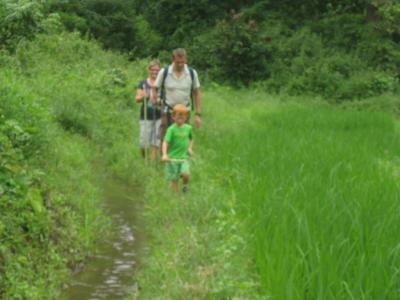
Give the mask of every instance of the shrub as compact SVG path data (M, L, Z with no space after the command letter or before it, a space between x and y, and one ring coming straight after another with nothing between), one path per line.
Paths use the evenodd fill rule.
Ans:
M397 83L396 79L388 74L383 72L371 71L364 71L355 74L350 78L342 82L338 87L336 94L332 97L340 100L347 99L361 99L378 95L394 91Z
M268 58L270 57L270 52L266 37L261 30L257 22L250 20L246 20L241 14L235 14L228 20L219 21L216 26L211 32L203 34L196 38L192 46L189 46L189 52L193 54L193 64L202 68L209 68L214 78L219 81L232 83L238 85L242 84L249 85L252 81L266 79L269 75L267 65Z
M37 33L42 32L48 33L60 30L61 27L60 20L57 14L46 15L44 12L43 2L35 0L27 0L19 1L8 0L0 2L0 44L7 49L14 50L20 41L24 39L32 39Z
M305 27L296 31L290 31L290 34L275 34L272 43L273 60L270 64L271 76L264 84L267 90L275 92L284 91L293 95L308 94L321 95L328 99L339 101L351 99L359 99L394 91L398 83L396 65L400 63L400 53L391 41L384 41L381 36L376 42L373 38L368 39L364 34L357 34L360 43L353 50L343 51L344 47L334 47L336 42L326 44L324 34L314 33L315 27ZM367 27L372 36L378 36L372 27ZM336 38L332 32L331 39ZM381 55L377 50L381 48ZM325 24L318 29L324 28ZM341 36L339 40L345 39Z

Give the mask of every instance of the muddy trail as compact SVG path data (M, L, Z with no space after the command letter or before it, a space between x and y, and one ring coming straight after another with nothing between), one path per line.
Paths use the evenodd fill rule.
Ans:
M89 300L112 299L114 300L123 299L137 290L137 284L134 278L135 270L139 264L138 253L142 238L139 228L139 215L141 191L139 187L128 187L117 180L110 180L105 187L105 211L109 214L113 221L112 232L108 238L100 239L94 255L90 257L76 274L72 278L64 292L63 298L67 300Z

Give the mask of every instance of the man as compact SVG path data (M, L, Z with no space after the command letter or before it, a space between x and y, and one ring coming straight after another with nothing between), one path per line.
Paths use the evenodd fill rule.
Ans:
M200 84L196 70L190 69L187 65L187 55L185 49L181 48L176 48L172 54L172 64L166 68L168 68L166 74L164 69L159 72L153 88L151 101L155 104L161 104L163 107L162 125L165 130L172 122L171 114L173 107L177 104L182 104L190 107L191 94L193 93L194 100L195 122L195 127L200 129L201 121L201 101ZM161 100L158 100L156 96L160 88L163 94Z

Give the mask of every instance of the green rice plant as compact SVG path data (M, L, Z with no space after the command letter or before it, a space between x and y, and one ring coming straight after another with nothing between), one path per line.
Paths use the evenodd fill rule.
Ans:
M323 100L266 95L261 89L237 90L216 85L203 92L205 121L201 130L195 132L195 155L193 161L192 183L189 196L177 197L170 193L162 175L146 171L139 165L135 166L138 178L153 178L146 185L143 218L145 222L149 246L142 253L144 267L138 272L139 292L132 295L133 299L381 299L397 299L399 295L398 278L398 234L396 228L399 218L398 210L399 148L398 127L389 114L379 113L380 108L393 105L397 102L390 96L376 98L368 113L355 104L346 111L329 105Z
M398 182L392 173L382 168L382 159L389 162L398 157L400 143L391 116L377 113L345 112L326 108L289 108L268 115L254 111L256 121L217 144L225 149L224 156L232 158L220 160L219 167L239 170L230 174L237 198L238 212L248 222L249 234L248 241L252 244L255 263L254 267L260 276L260 290L274 299L398 299L400 291L397 284L399 277L397 270L399 264L398 249L399 234L395 227L399 221Z

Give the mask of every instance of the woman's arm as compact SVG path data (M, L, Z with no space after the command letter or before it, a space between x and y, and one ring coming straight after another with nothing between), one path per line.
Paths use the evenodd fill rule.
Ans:
M135 98L137 103L139 103L143 101L143 100L147 95L146 96L146 91L142 89L138 88L136 91L136 96Z

